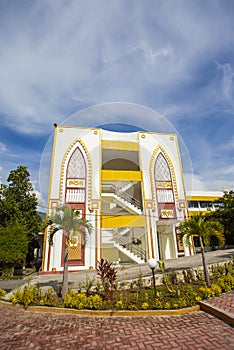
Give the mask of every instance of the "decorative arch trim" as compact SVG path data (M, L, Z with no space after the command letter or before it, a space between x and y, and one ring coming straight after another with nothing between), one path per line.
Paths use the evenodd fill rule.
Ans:
M60 177L59 198L61 203L63 199L63 191L65 187L66 175L66 168L65 166L71 151L74 146L76 145L81 148L82 148L86 156L87 162L87 167L88 173L87 171L88 181L88 206L90 205L92 196L92 163L91 159L90 154L84 142L80 139L75 139L69 146L66 151L63 157L63 158L60 171Z
M168 164L171 174L172 181L175 199L178 200L178 191L176 178L175 171L172 161L164 147L162 145L158 145L153 152L152 155L150 162L150 170L151 188L152 192L153 202L156 203L156 190L154 182L154 167L157 157L161 152L163 156L164 156Z

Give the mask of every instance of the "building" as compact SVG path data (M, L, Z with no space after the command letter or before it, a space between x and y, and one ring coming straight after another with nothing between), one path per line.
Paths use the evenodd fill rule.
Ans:
M223 197L223 192L219 191L187 191L187 196L189 217L195 215L199 213L205 213L208 211L212 211L218 208L220 206L214 201L219 198Z
M189 217L199 214L204 214L208 212L216 210L219 206L219 204L214 202L217 200L217 199L223 197L224 192L218 191L187 191L187 193L188 213ZM219 247L218 242L216 237L211 237L210 246L205 249L210 250L219 249ZM198 237L194 236L193 239L194 248L196 252L200 252L201 251L200 246L200 242Z
M49 214L51 215L58 205L66 204L79 211L81 216L88 219L95 229L84 246L78 233L73 233L73 238L69 246L69 271L97 268L97 263L102 257L117 263L144 263L148 258L163 259L177 258L182 255L189 255L194 253L190 249L182 246L179 242L177 234L178 224L188 216L187 205L180 154L176 134L151 133L142 131L129 133L121 133L104 130L100 128L88 128L61 126L55 126L48 200ZM47 236L45 234L42 272L63 271L63 253L65 238L62 230L55 233L53 246L49 245Z

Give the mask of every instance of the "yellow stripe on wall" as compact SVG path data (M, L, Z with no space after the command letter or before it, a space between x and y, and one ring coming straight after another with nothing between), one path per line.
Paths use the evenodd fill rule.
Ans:
M211 210L207 209L209 210L204 209L204 210L197 211L193 211L189 210L188 213L189 217L199 215L204 215L209 212L211 212Z
M142 175L141 171L120 170L103 170L102 169L101 174L102 181L111 181L109 180L118 181L141 181L142 179Z
M203 202L210 201L214 202L213 201L218 199L221 197L213 197L205 196L207 197L203 196L187 196L186 199L190 201L199 201Z
M138 151L139 151L139 144L136 142L117 141L106 140L102 140L102 148L105 149L121 150Z
M132 215L134 216L102 216L101 220L102 228L108 228L127 227L145 227L145 217L143 216L137 216Z

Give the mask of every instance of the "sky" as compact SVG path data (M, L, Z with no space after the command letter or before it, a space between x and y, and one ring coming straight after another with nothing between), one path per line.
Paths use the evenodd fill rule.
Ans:
M152 124L146 126L149 131L158 132L157 115L161 116L167 126L177 132L191 159L192 169L189 175L192 179L192 189L197 190L211 190L234 189L234 20L234 1L228 0L73 0L0 0L0 182L5 183L10 171L17 168L20 164L27 166L40 203L42 203L40 181L41 160L54 130L53 123L68 125L74 115L78 116L75 120L79 126L95 126L110 123L129 123L145 128L144 113L137 113L128 118L123 114L115 114L113 108L109 108L109 116L106 112L109 106L116 106L116 102L129 106L143 106L140 111L152 111ZM95 110L94 105L99 112L102 105L105 112L102 117L88 116L88 112Z

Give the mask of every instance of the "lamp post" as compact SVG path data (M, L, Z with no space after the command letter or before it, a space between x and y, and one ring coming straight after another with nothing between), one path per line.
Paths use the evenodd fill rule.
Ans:
M156 259L152 258L151 257L148 261L148 264L152 272L153 282L154 294L154 298L156 298L156 290L155 275L155 268L157 263Z

